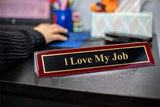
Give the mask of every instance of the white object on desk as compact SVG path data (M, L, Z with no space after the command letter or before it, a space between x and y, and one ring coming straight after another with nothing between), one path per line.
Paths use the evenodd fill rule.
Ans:
M142 6L146 0L123 0L123 1L119 6L117 10L115 11L116 13L123 12L137 13L140 12Z
M117 14L111 13L100 13L92 12L91 17L91 37L98 38L100 38L104 37L106 33L111 33L111 32L116 33L127 34L125 35L133 36L137 38L151 38L152 36L152 20L153 18L152 13L115 13Z

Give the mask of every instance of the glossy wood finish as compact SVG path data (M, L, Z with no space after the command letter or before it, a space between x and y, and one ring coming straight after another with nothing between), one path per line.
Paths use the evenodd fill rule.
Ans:
M110 45L95 47L81 48L67 49L59 50L55 50L43 51L35 52L35 58L38 75L40 77L48 77L55 76L68 75L82 73L86 73L100 71L109 70L120 69L136 67L147 66L154 65L154 61L149 43L145 42L140 42L142 43L130 43ZM128 52L128 54L129 55L125 54L130 58L128 60L132 58L130 55L135 56L131 55L137 52L130 52L129 54L128 49L130 50L135 49L135 51L137 51L137 47L141 47L143 51L141 52L145 53L144 56L141 55L142 53L137 54L142 56L138 56L135 58L139 58L139 59L135 59L127 62L128 63L123 63L122 60L117 62L119 62L119 64L117 64L113 61L112 61L110 57L114 57L112 56L113 50L115 53L117 49L118 54L120 52L119 48L122 51ZM76 54L78 55L78 59L88 56L87 54L89 54L89 57L92 59L92 66L88 67L84 67L88 64L81 64L82 67L78 69L79 65L68 65L70 68L67 70L65 66L64 61L60 61L60 60L64 60L64 58L68 57L68 59L69 59L68 55L72 56L73 59L75 54ZM108 58L109 61L108 64L103 64L102 61L98 61L102 64L98 66L93 66L96 65L95 61L93 61L95 59L94 55L97 55L99 54L99 56L97 57L101 58L100 55L100 54L104 56L109 55ZM48 72L46 72L45 67L47 64L47 62L45 64L44 60L44 56L47 57L51 57L47 59L49 60L48 61L51 60L49 64L52 66L52 71ZM61 64L56 66L65 67L61 70L54 70L54 66L58 63ZM135 62L135 60L139 60L141 57L146 57L147 61L141 61ZM54 61L52 61L53 59L49 59L53 56L54 58ZM108 51L109 52L108 54L104 53ZM63 57L62 56L62 54L66 54ZM61 57L57 57L60 55ZM61 58L62 59L59 59L57 58ZM77 66L74 68L72 67ZM91 52L94 52L94 54L93 53ZM80 54L83 53L82 55ZM137 55L136 53L135 55ZM92 53L92 56L91 54ZM50 64L51 63L53 64Z

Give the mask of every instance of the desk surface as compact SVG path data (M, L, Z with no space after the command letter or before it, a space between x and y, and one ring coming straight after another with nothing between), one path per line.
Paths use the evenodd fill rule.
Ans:
M160 79L160 63L158 51L156 35L154 38L152 42L152 51L155 62L155 66L142 67L117 70L105 71L92 73L64 76L54 77L42 78L38 78L34 72L34 61L33 57L32 57L20 65L10 71L4 75L0 77L0 85L3 85L3 91L11 93L26 95L31 95L37 97L54 97L56 93L56 95L69 92L69 93L74 92L71 94L75 93L78 98L79 93L86 93L98 95L111 96L125 97L134 98L151 99L156 100L160 100L160 87L159 83ZM83 47L90 46L104 45L104 41L102 40L99 40L95 41L87 41L83 46ZM46 96L45 94L50 94L50 96ZM61 92L57 91L61 89ZM68 97L68 93L67 95L66 99ZM85 98L85 94L84 95Z

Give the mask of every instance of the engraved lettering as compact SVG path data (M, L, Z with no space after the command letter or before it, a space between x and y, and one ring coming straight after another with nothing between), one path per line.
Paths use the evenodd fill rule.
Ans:
M88 63L92 63L92 58L90 56L88 59Z
M122 60L122 55L118 55L118 60Z
M113 57L112 60L115 61L120 60L118 61L123 60L127 60L128 58L128 54L125 54L123 51L122 54L113 53Z
M122 51L123 59L127 60L128 58L128 54L126 54L123 52Z
M65 64L65 66L68 66L67 58L64 58Z
M105 63L106 64L107 64L109 60L109 56L104 56L105 60L106 60Z
M72 65L79 65L83 64L92 63L92 58L91 57L87 58L79 58L77 59L73 57L70 57L70 60L68 62L67 58L64 58L65 64L65 66Z
M82 64L82 59L77 59L77 63L80 64Z
M93 56L95 56L95 60L96 64L98 62L105 62L105 64L107 64L109 60L109 56L104 56L102 53L100 56L96 55Z
M70 57L71 65L77 65L77 63L74 63L73 58L74 57Z
M118 60L117 59L116 53L113 53L114 57L114 58L111 59L114 61Z
M83 61L86 65L87 59L87 58L82 58Z
M101 54L100 57L97 55L93 55L95 56L95 60L96 64L98 62L104 62L103 54Z

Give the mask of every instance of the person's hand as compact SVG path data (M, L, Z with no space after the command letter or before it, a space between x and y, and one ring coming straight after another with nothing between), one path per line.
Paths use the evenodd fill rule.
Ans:
M39 32L43 35L45 39L47 44L53 41L58 40L64 41L67 40L67 37L64 36L59 34L60 33L67 33L68 32L67 29L64 28L56 24L52 24L46 23L45 24L41 24L35 27L34 26L34 30L38 31Z

